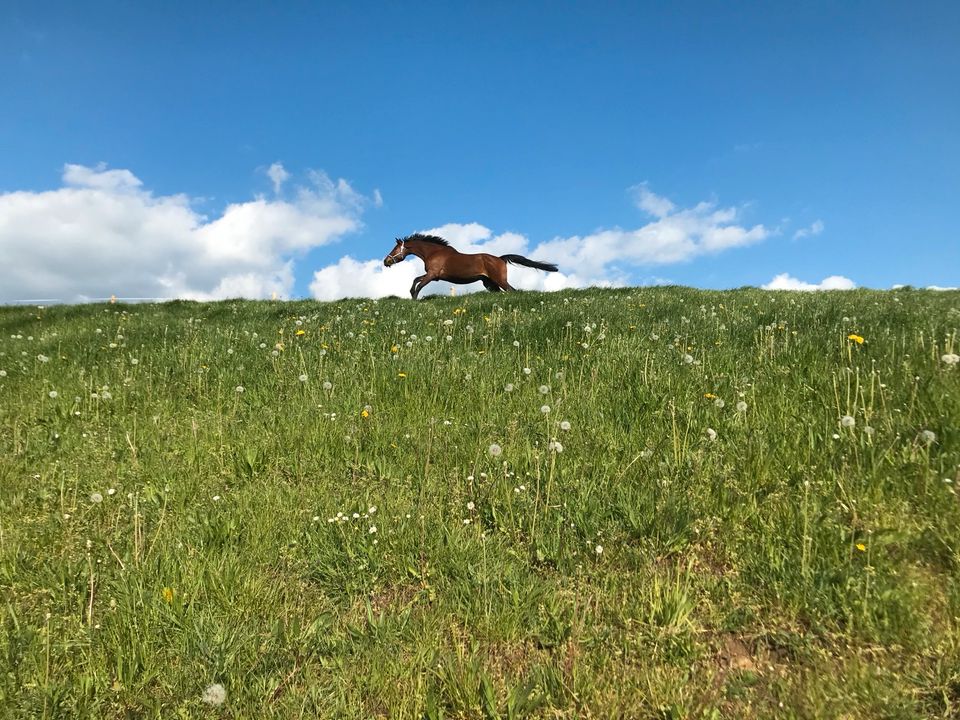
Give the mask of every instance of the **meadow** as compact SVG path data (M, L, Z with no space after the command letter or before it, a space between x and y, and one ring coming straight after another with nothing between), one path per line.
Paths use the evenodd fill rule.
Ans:
M922 291L802 293L636 288L399 300L111 304L0 309L0 718L923 718L960 716L960 343L960 293Z

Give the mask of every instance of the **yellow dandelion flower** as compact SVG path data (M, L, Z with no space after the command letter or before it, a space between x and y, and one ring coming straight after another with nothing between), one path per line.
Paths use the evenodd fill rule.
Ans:
M365 418L369 417L370 414L368 410L365 409L361 411L361 415L364 419Z
M847 339L852 341L858 344L864 344L864 338L856 334L850 334Z
M404 372L399 372L398 374L398 378L406 378L407 376L408 375Z
M391 351L392 353L396 353L399 351L399 347L396 345L392 345L391 347Z
M305 335L305 331L302 329L298 329L295 334L298 336L302 336Z
M162 596L165 602L172 604L174 597L174 591L169 587L164 587L162 590Z
M711 393L707 392L709 393L704 393L704 398L709 399L716 399L717 397L715 394Z
M856 549L862 552L865 552L867 548L865 544L861 543L857 543L855 547L856 547Z

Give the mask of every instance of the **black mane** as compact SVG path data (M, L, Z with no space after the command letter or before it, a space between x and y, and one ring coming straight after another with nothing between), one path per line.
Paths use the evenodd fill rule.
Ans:
M443 246L449 246L449 242L444 239L437 236L418 233L416 233L403 238L397 239L404 243L417 240Z

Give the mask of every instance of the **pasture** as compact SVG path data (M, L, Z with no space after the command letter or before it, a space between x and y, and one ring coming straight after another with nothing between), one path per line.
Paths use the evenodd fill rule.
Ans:
M77 718L761 718L928 718L960 715L960 364L960 293L850 291L817 294L636 288L555 293L479 294L421 301L239 302L0 308L0 717Z

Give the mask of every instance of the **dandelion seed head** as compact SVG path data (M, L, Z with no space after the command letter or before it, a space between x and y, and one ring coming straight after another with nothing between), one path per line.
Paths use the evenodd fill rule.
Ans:
M706 435L710 441L715 441L718 436L716 431L712 428L707 427L706 431Z
M936 440L936 434L932 431L925 429L920 434L921 439L924 443L929 444L933 444Z
M540 385L538 389L540 393L541 394L545 395L549 393L550 389L547 385Z
M239 385L235 387L235 391L236 393L241 394L245 392L245 388L243 386Z
M90 501L95 504L101 503L103 500L103 495L99 492L93 492L90 496Z
M545 404L541 406L540 411L540 412L544 414L548 414L552 411L551 410L550 406Z
M48 394L51 399L56 399L58 396L58 392L54 390L53 390L48 393Z
M308 378L307 374L300 374L298 380L299 378L299 382L303 383L307 383Z
M746 411L748 407L746 402L742 400L741 400L739 401L738 401L735 407L738 412L744 412Z
M223 704L226 700L226 690L222 684L216 683L208 686L204 691L202 695L202 701L208 705L219 706Z
M855 426L856 422L852 416L848 415L844 415L841 419L841 426L847 428L851 428Z
M949 366L956 366L960 361L960 355L953 353L948 353L941 356L941 361L945 364Z
M512 392L514 389L514 385L511 383L507 383L504 387L505 392Z
M564 420L560 422L559 426L561 430L565 431L569 431L571 428L571 424L568 420Z
M488 454L492 457L498 457L502 454L502 450L501 446L493 442L488 449Z
M321 387L325 390L331 390L333 386L331 382L327 381L324 381Z

